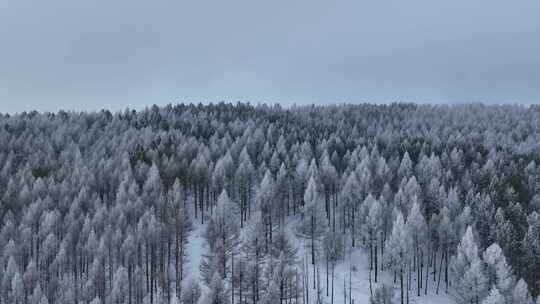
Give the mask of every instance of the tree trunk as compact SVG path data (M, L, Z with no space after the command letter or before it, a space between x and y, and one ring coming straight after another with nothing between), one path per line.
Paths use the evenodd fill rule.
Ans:
M355 245L355 209L353 206L352 211L352 246L354 249Z
M154 263L153 259L154 255L153 249L153 245L151 245L151 249L150 264L150 303L152 304L153 302L154 283Z
M315 263L315 254L314 237L314 231L315 219L313 214L312 214L311 219L311 249L312 261L312 265L316 264ZM313 213L313 211L311 212Z
M378 266L377 249L377 244L375 244L374 251L375 255L374 258L375 258L374 263L375 269L374 267L375 275L375 283L379 282L378 281Z
M428 288L429 274L429 265L426 265L425 280L425 289L424 294L427 295Z
M329 294L329 261L327 256L326 261L326 295L328 298Z
M407 265L408 271L407 283L406 294L406 303L409 304L409 295L410 283L411 275L410 277L411 272L410 265L410 261L408 267Z
M437 265L436 260L436 255L437 251L434 247L433 254L433 259L432 257L433 263L432 261L433 265L433 280L435 283L436 279L437 268L436 265Z
M373 294L372 287L372 270L370 266L369 273L369 282L370 296L374 295Z
M441 279L441 277L442 271L440 270L442 267L443 260L444 254L444 252L441 252L441 257L440 261L439 272L437 284L436 293L438 296Z
M231 257L231 300L232 298L231 304L234 304L234 252L232 252Z
M400 268L400 294L401 304L404 304L404 292L403 275L403 270L404 269Z
M243 280L243 271L242 269L244 268L240 268L239 279L239 296L240 304L241 304L242 300L242 294L243 288L242 284ZM234 300L233 303L231 304L234 304Z
M128 304L132 304L132 269L131 256L128 260L128 298Z
M445 257L445 277L446 291L444 292L448 293L449 278L448 277L448 248L446 248Z
M421 277L422 270L421 265L420 257L418 253L417 254L418 258L417 259L417 267L416 272L417 270L417 294L418 298L420 296L421 282L422 282Z
M334 273L335 263L332 263L332 276L331 285L332 283L331 290L331 304L335 303L334 302Z

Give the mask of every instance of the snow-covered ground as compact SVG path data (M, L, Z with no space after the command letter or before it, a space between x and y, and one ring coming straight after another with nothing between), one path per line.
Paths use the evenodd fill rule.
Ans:
M351 297L354 304L365 304L369 303L370 294L369 281L369 257L365 250L360 248L355 248L346 259L335 265L334 275L334 304L349 303L348 299L345 299L345 294L344 289L347 288L347 298L349 297L348 293L349 283L349 267L352 266L351 285ZM206 225L201 225L199 221L195 221L194 226L194 230L190 236L188 247L188 262L186 268L186 282L190 279L200 280L199 266L203 255L209 250L204 237L204 233ZM409 304L453 304L457 303L444 293L443 287L437 296L435 293L436 284L430 277L428 287L428 294L424 296L424 289L422 289L421 296L416 297L416 282L414 277L409 295ZM393 285L393 275L387 271L379 272L379 283L372 282L372 289L375 290L378 285L383 283L393 287L395 292L395 303L399 303L399 294L400 290L399 281ZM295 231L297 221L291 220L287 225L287 232L293 241L292 243L297 245L299 259L306 254L304 244L304 240L298 237ZM330 296L326 296L326 264L322 259L319 263L319 270L321 294L323 303L331 303ZM310 303L316 304L316 290L313 289L313 269L311 264L309 265L310 299ZM202 295L199 302L200 304L206 292L206 287L201 283ZM331 286L329 288L331 294Z
M369 255L363 249L356 249L351 253L352 273L352 296L354 303L359 304L368 303L370 298L369 279ZM438 295L435 295L435 285L430 277L428 288L428 294L424 296L424 290L423 288L420 297L416 297L416 281L413 282L412 287L409 293L410 303L425 304L455 304L455 302L448 297L450 296L444 294L444 291ZM336 264L335 273L335 296L334 303L344 303L343 294L343 281L345 280L348 285L349 267L349 260ZM399 282L393 285L393 275L388 272L381 272L379 275L379 283L372 282L373 291L379 284L384 283L394 287L396 303L399 303L399 294L400 290ZM321 285L325 286L326 282L325 278L321 280ZM322 293L326 298L326 292ZM325 267L321 265L321 270ZM372 279L374 275L372 271Z
M204 234L206 225L202 225L197 221L194 225L194 229L191 234L189 238L188 247L187 263L186 268L186 281L189 281L191 279L200 280L199 268L202 258L202 256L208 252L208 246L204 237Z

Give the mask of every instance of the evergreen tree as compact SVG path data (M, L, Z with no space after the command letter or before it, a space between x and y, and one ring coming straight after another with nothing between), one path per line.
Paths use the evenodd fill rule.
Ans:
M505 299L510 299L512 289L515 283L515 279L507 262L502 250L497 243L494 243L484 251L483 256L484 261L486 264L486 273L488 281L488 286L496 286L498 291L502 294Z
M356 230L355 228L356 218L361 200L361 196L360 187L358 180L355 173L351 172L348 176L344 185L340 193L340 197L339 199L342 205L342 228L344 231L346 224L349 229L350 227L352 246L355 247L356 239ZM346 215L350 215L350 220Z
M493 286L489 293L489 294L482 302L482 304L505 304L506 302L504 297L502 296L497 288L498 287Z
M252 218L248 225L243 244L242 249L249 264L246 268L249 268L249 279L251 282L253 301L258 301L260 298L260 294L261 276L268 253L266 249L264 238L265 233L265 229L260 212L257 212Z
M383 219L383 210L380 202L370 195L368 195L363 203L364 208L368 210L366 219L364 227L365 232L368 238L369 243L370 261L370 269L374 267L375 278L375 282L379 281L378 280L378 248L379 240L382 240L382 236L381 232Z
M272 217L274 212L275 188L275 182L269 170L266 171L258 189L256 199L258 203L260 208L263 221L265 225L265 245L267 251L269 245L272 241L273 237L273 224Z
M231 200L224 189L218 198L216 207L210 221L207 223L205 236L212 252L219 250L217 249L224 251L219 254L227 259L236 249L240 241L238 220L238 213L236 209L236 206ZM220 248L216 248L218 243L222 246ZM226 272L222 273L226 277ZM225 270L226 265L222 266Z
M34 289L32 295L30 299L30 304L40 304L40 302L44 294L41 288L41 285L38 283Z
M532 284L534 290L540 290L540 259L538 258L540 255L540 214L534 211L527 218L528 228L523 241L523 245L525 253L524 257L524 262L527 266L525 271L528 279Z
M227 296L227 292L221 276L219 272L215 272L212 278L208 287L208 292L206 296L203 300L203 304L226 304L230 303L229 297Z
M403 304L405 299L404 290L404 273L409 252L408 251L410 247L408 243L409 239L408 232L405 228L405 224L402 213L396 210L396 215L391 234L386 243L385 255L384 259L387 266L394 271L395 276L399 276L400 286L400 294L401 304Z
M113 279L114 280L113 285L113 291L111 295L111 303L125 303L126 301L128 290L128 276L126 268L121 266L115 271Z
M520 279L515 286L512 292L510 299L512 299L512 303L516 303L531 304L533 303L533 299L530 293L526 282L522 279Z
M311 264L315 266L315 253L319 237L324 233L326 225L323 222L324 216L321 211L320 205L321 201L315 178L312 176L309 181L304 196L304 200L306 204L303 215L303 219L299 227L299 231L309 239L311 256Z
M458 246L456 255L452 257L450 267L453 280L453 295L459 303L471 303L478 304L480 301L486 294L487 280L484 273L483 264L478 253L478 246L473 235L472 228L469 226Z
M409 213L409 217L406 224L406 228L408 231L408 236L412 238L412 247L411 251L413 255L413 266L416 270L417 276L417 296L420 296L421 284L426 280L422 280L423 269L424 265L424 258L427 254L428 232L428 228L425 219L421 212L420 207L417 201L415 201Z
M430 278L437 282L436 294L443 288L463 301L479 302L495 288L506 303L528 303L540 292L540 216L540 184L538 107L467 105L448 107L405 104L283 107L224 102L216 104L153 106L142 110L40 113L35 111L0 116L0 303L38 304L43 303L157 304L183 298L191 288L185 280L187 256L202 267L193 277L210 286L217 272L230 302L255 303L278 297L266 296L271 284L281 302L307 304L315 299L332 303L330 278L340 278L347 244L352 244L351 257L357 251L370 251L370 273L379 281L381 269L403 283L401 299L425 286L426 294ZM308 245L302 267L297 258L298 239ZM351 268L345 299L351 303L355 292L352 276ZM193 255L201 237L206 237L208 251ZM191 215L202 224L192 236ZM328 299L322 295L325 273Z

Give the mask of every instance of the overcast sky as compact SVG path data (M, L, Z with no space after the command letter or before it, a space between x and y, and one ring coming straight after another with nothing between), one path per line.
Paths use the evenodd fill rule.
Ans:
M463 102L507 103L540 103L540 0L447 0L360 0L340 1L318 0L248 0L244 1L122 0L0 0L0 112L14 112L34 109L55 111L59 109L110 109L139 108L156 103L236 101L298 103L380 102L405 101L442 103Z

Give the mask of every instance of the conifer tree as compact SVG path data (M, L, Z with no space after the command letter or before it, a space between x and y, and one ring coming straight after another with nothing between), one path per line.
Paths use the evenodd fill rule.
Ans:
M450 268L453 280L453 295L459 303L469 303L478 304L485 295L487 291L487 279L485 275L483 263L479 256L478 247L473 235L472 227L469 226L458 246L456 255L451 258Z

